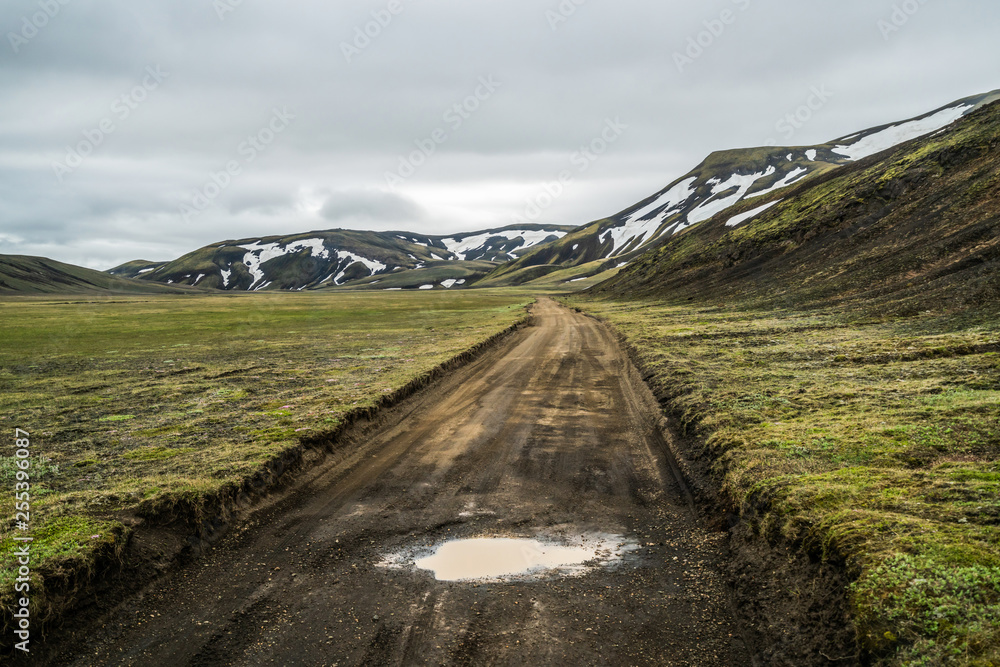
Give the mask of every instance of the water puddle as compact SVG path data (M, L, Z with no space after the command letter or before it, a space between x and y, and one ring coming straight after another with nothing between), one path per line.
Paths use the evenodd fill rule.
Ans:
M618 535L592 534L582 536L568 543L540 539L493 537L452 540L435 547L432 552L415 559L402 554L388 557L382 564L389 567L403 568L410 567L431 571L438 581L480 581L526 579L548 576L577 576L598 567L603 567L620 560L626 552L636 548L636 544Z

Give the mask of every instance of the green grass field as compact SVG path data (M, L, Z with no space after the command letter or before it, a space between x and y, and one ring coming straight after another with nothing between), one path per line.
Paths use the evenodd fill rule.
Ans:
M300 437L334 429L351 409L374 405L379 399L522 319L529 299L521 294L439 292L427 293L353 293L105 298L95 297L8 299L0 301L0 426L10 436L0 451L0 600L7 604L14 578L13 539L17 534L13 493L16 481L15 428L31 433L30 493L33 577L63 573L84 567L97 551L120 548L125 538L121 514L154 515L180 501L197 504L199 498L253 475L270 458L299 443Z
M855 582L848 593L862 644L890 665L1000 665L1000 334L1000 318L924 315L912 318L860 320L837 313L793 313L667 305L657 302L594 302L576 298L571 304L609 320L626 337L654 376L651 382L681 415L686 428L705 444L727 495L746 508L767 508L756 525L764 538L784 537L816 555L844 558Z

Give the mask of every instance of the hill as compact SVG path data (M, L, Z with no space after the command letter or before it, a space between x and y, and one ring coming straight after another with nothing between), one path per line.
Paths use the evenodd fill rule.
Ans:
M39 257L12 255L0 255L0 294L48 294L90 292L102 292L118 294L139 294L190 293L192 290L135 280Z
M557 240L573 227L529 225L494 229L444 236L431 236L402 232L381 232L342 230L317 231L292 235L248 238L211 244L168 262L132 261L109 270L110 275L133 277L143 281L245 291L318 289L349 286L382 289L430 286L444 288L470 283L494 270L499 263L511 261L537 245ZM407 277L400 277L410 271L419 272Z
M591 264L590 276L627 263L667 240L726 211L749 212L786 196L793 187L822 177L835 169L858 162L912 139L938 131L984 105L1000 99L1000 90L960 100L915 118L872 128L816 146L746 148L715 152L698 166L657 193L615 215L584 225L556 242L541 246L499 269L486 280L490 285L522 284L567 267Z
M803 305L866 301L911 310L937 306L979 305L995 301L1000 292L997 270L1000 259L1000 164L996 161L1000 140L1000 102L980 109L940 132L807 181L783 193L740 205L670 239L594 290L599 294L680 298L756 299L773 303ZM760 212L759 202L771 205Z

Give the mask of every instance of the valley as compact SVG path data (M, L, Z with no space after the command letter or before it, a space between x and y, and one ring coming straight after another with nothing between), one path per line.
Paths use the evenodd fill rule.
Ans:
M720 569L726 534L702 527L652 419L656 404L603 325L542 299L533 307L533 322L473 362L384 415L379 426L353 433L344 456L328 458L274 503L248 515L246 522L198 561L166 575L137 598L110 609L99 632L83 632L53 657L57 664L285 664L407 664L426 661L443 664L590 662L598 654L609 664L749 664L748 649L733 618ZM538 537L554 546L584 535L606 535L626 547L620 564L585 564L582 573L556 576L544 572L464 581L438 581L411 562L430 546L466 537ZM400 567L384 567L385 559L401 551L406 554Z
M748 148L713 152L700 166L621 213L579 226L519 226L445 235L329 230L217 242L170 261L134 260L103 273L36 257L0 256L0 404L3 422L32 432L33 610L56 641L44 643L47 664L386 664L575 663L699 665L994 665L1000 658L1000 364L1000 161L1000 94L994 91L816 146ZM471 580L434 576L426 563L462 540L495 540L537 569ZM9 631L17 570L14 522L0 524L0 594ZM4 455L0 479L15 480L19 462ZM0 509L14 516L14 497L3 495Z

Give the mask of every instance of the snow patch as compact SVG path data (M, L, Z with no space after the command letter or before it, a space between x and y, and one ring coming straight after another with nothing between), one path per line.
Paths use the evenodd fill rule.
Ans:
M341 285L340 281L346 273L348 269L356 263L362 263L369 271L371 276L386 269L386 265L380 262L363 257L346 251L338 250L337 253L338 258L342 258L348 260L348 262L333 280L335 285Z
M138 275L139 275L154 271L156 270L156 267L152 267L154 268L149 268L138 271Z
M221 270L221 274L223 282L223 287L228 289L230 279L232 274L232 270Z
M282 256L299 251L305 248L310 248L314 257L329 258L329 252L325 247L322 239L318 238L294 241L284 246L280 243L262 243L258 241L251 244L239 246L247 251L242 261L248 268L254 279L249 289L255 291L264 287L257 287L258 283L264 280L265 275L260 267L263 263Z
M748 220L753 218L779 203L783 200L777 200L733 217L725 223L725 227L734 227Z
M607 230L600 240L602 244L607 242L609 238L613 239L613 247L608 256L612 256L638 238L640 244L653 239L657 230L667 218L677 212L697 191L691 186L697 181L695 176L680 182L661 194L652 202L627 216L623 225ZM642 219L662 208L661 212L646 221Z
M423 285L418 288L421 290L430 290L434 289L435 286L432 284L426 284L428 285Z
M907 122L892 126L881 131L869 135L850 145L839 145L832 149L835 153L845 156L849 161L856 161L903 143L943 128L953 123L963 116L973 105L962 104L941 111L926 118Z
M706 220L738 203L754 184L758 180L774 174L777 169L770 165L764 172L759 172L747 175L733 174L726 182L721 182L713 187L713 197L687 214L688 225L684 226L678 226L677 233L687 227ZM715 195L725 192L737 187L736 193L720 199L715 199Z
M816 158L819 152L815 149L810 149L805 152L807 158L811 161L815 161Z
M520 230L514 229L484 233L459 239L452 237L441 239L449 251L465 261L468 255L474 251L483 249L489 240L499 237L507 240L522 239L524 243L516 250L523 251L540 244L551 237L563 238L568 232L558 231L536 230Z
M746 199L751 199L765 195L793 184L804 178L805 174L809 173L808 168L797 167L790 172L781 180L769 188L758 192L747 194Z

